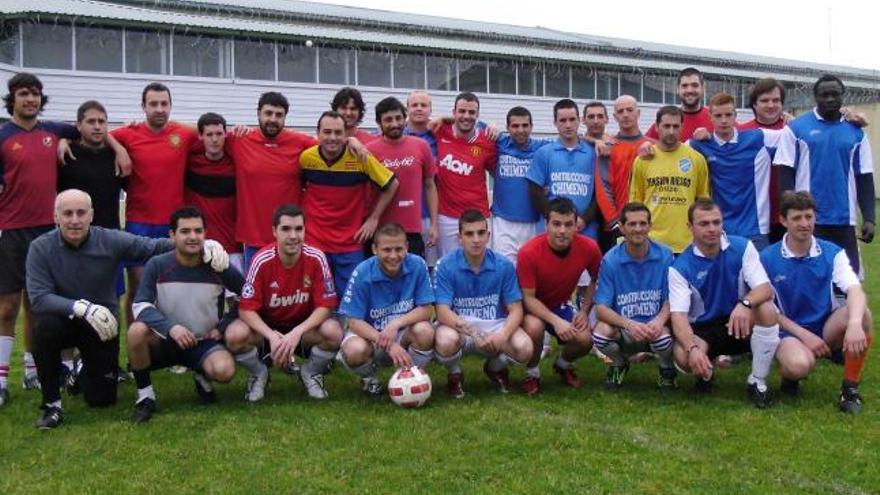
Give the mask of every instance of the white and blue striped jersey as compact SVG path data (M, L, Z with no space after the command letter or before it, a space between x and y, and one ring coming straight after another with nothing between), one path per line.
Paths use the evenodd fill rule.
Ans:
M703 141L690 140L688 144L703 155L707 160L713 200L719 205L723 215L725 231L730 234L749 238L769 232L770 222L769 186L773 152L781 135L781 131L754 129L740 132L735 130L732 138L728 141L723 141L715 133L709 140Z
M865 132L855 125L842 119L834 122L825 120L814 110L791 121L782 131L774 160L775 164L795 168L795 189L810 191L816 202L817 225L857 225L857 211L856 175L872 174L874 170L871 148Z
M691 323L704 323L728 317L740 299L750 290L769 281L766 272L761 264L758 252L751 241L742 237L723 235L721 242L721 250L714 258L708 258L692 243L675 260L669 271L669 299L671 312L686 313Z

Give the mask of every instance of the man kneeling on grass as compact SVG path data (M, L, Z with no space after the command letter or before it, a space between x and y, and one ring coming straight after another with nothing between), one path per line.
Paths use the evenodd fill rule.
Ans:
M862 404L858 387L862 370L872 341L872 318L866 304L866 296L844 250L832 243L814 237L815 223L815 203L808 191L786 192L781 201L780 218L787 231L782 240L761 252L761 259L773 286L780 311L779 319L782 339L776 354L782 378L782 392L791 395L799 394L799 382L815 368L816 358L831 357L833 353L842 351L844 355L844 377L838 401L841 412L856 414L860 412ZM834 293L834 286L846 295L845 305L839 305Z
M510 390L508 370L509 363L525 363L532 357L533 343L520 326L523 318L522 297L513 263L487 247L490 236L487 218L479 210L465 210L459 220L459 235L461 246L445 256L438 262L435 272L434 290L437 301L437 314L439 325L436 330L435 349L437 360L448 368L447 391L454 398L464 398L463 375L460 365L462 354L477 354L485 358L484 371L494 385L504 394Z
M223 344L222 331L234 315L224 314L225 290L240 293L243 282L241 273L232 265L217 273L202 261L202 252L205 241L206 227L202 213L194 207L185 207L173 212L170 221L170 236L176 246L174 251L152 258L147 264L133 304L135 320L128 329L127 342L130 366L138 389L132 420L136 423L148 422L157 408L149 371L176 365L183 365L194 371L195 390L203 402L212 402L216 399L209 381L228 383L234 376L235 364L232 356Z

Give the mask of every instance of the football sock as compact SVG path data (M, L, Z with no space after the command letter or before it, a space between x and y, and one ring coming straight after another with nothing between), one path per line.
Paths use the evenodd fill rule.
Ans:
M766 379L770 372L777 347L780 341L778 324L770 327L755 325L750 340L752 355L752 366L751 373L747 381L748 384L756 384L758 389L763 392L767 389Z
M352 372L359 376L363 379L370 379L375 378L376 372L376 364L371 360L357 367L351 369Z
M873 336L870 334L866 334L866 351L857 357L849 353L844 353L844 380L852 384L858 384L860 381L861 374L865 364L867 356L873 340Z
M526 377L539 378L541 377L540 369L537 365L533 367L528 367L526 370L525 375Z
M248 351L235 355L235 361L241 365L253 375L256 375L263 372L265 365L259 358L258 353L256 348L253 348Z
M451 374L458 373L462 372L460 365L460 361L462 356L462 352L460 348L456 353L450 356L446 357L438 353L435 353L435 357L438 363L442 364L447 370Z
M68 360L63 360L62 363L68 370L70 372L74 372L74 362L73 358Z
M140 403L143 400L147 399L151 399L155 401L156 397L152 385L149 385L143 388L138 388L137 392L137 396L136 403Z
M617 341L612 340L595 332L593 335L593 340L596 348L603 354L609 358L614 366L625 366L626 361L621 351L620 346Z
M412 360L414 365L420 368L425 369L428 365L432 361L434 354L433 350L422 350L415 348L412 344L406 349Z
M304 364L302 368L306 375L322 374L322 375L328 372L331 365L336 354L335 352L322 349L316 346L311 349L309 360Z
M494 357L487 360L487 368L489 371L496 372L501 371L505 369L511 364L516 364L516 361L506 354L500 353Z
M25 376L32 376L36 375L37 371L35 362L33 356L31 352L25 352L23 355L23 359L25 371Z
M669 368L673 368L673 338L669 335L662 335L650 343L649 346L651 350L658 358L660 368L668 369Z
M0 336L0 387L5 388L7 387L7 383L13 345L14 343L14 338L9 336Z
M561 355L556 359L555 364L555 366L560 369L569 369L573 368L573 363L564 359Z
M47 407L53 407L58 409L62 409L62 402L60 399L53 402L44 404Z
M138 389L142 389L151 386L151 378L150 371L147 369L143 370L131 370L134 377L135 383Z

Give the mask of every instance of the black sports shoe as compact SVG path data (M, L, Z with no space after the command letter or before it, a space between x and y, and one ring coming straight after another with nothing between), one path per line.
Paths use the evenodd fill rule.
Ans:
M0 407L2 407L9 403L10 399L9 390L5 387L0 387Z
M659 368L659 373L657 385L658 389L662 392L666 392L675 390L678 388L677 381L677 373L675 368Z
M194 385L195 390L200 400L204 404L211 404L216 402L216 395L208 379L202 373L193 373Z
M852 414L859 414L862 407L862 401L857 384L851 384L845 383L841 386L841 390L839 398L839 408L842 412Z
M42 406L43 411L40 417L35 423L35 427L41 430L46 430L53 429L61 425L63 421L62 411L59 407L47 406Z
M773 402L769 387L763 391L759 390L757 383L748 384L747 393L750 399L755 406L760 409L765 409L772 406Z
M780 392L785 395L791 397L800 397L800 380L793 380L783 379L780 388Z
M695 392L702 394L711 394L713 390L714 386L713 382L713 378L706 380L700 377L698 377L695 383L694 388Z
M625 364L622 366L610 365L607 370L605 384L605 388L610 391L619 390L623 385L624 378L629 370L629 364Z
M135 406L132 416L132 421L135 423L144 423L149 421L156 410L156 403L154 399L150 398L145 398L145 399L138 401Z

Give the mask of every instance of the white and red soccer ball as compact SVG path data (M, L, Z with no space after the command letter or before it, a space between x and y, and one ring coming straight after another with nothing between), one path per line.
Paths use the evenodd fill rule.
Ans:
M391 377L388 384L388 390L391 400L396 404L405 408L416 408L421 406L431 397L432 385L430 377L424 370L416 366L409 368L400 368Z

